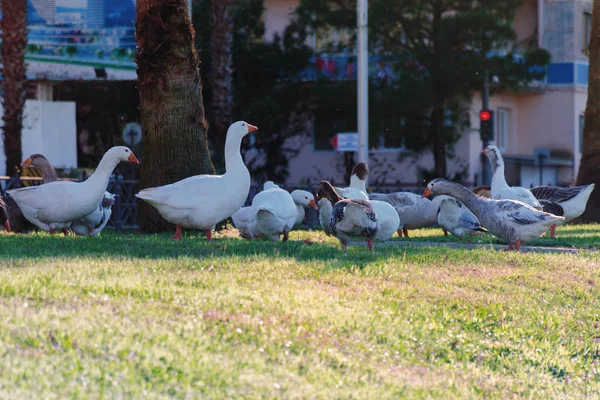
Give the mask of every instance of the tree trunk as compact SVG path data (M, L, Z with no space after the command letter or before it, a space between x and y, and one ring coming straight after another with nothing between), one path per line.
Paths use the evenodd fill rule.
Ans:
M137 65L144 156L140 168L140 189L169 184L194 175L214 172L207 145L206 132L206 124L201 90L202 86L199 71L199 59L194 46L194 31L189 18L187 0L137 0L137 12L136 33L138 44L136 61ZM153 207L140 200L138 209L140 228L145 232L155 232L173 228L163 220Z
M232 118L234 103L232 77L233 72L232 61L232 54L234 19L232 7L232 0L211 0L211 40L210 45L212 68L211 80L213 116L208 133L218 155L223 154L227 130L232 122Z
M588 202L586 210L583 215L583 221L589 222L596 221L600 221L600 108L600 2L594 0L592 16L592 25L589 60L589 78L588 95L585 113L585 119L583 137L583 147L580 167L577 179L577 185L581 185L595 183L596 187L591 196Z
M446 147L444 135L444 110L443 106L435 106L432 112L431 119L432 149L434 160L434 165L436 176L440 178L447 178Z
M27 83L24 57L27 43L27 9L26 0L5 0L0 2L3 17L0 23L2 47L0 53L0 60L3 64L2 74L3 78L1 82L3 93L2 103L4 110L3 120L4 124L3 128L4 146L6 158L6 174L11 176L22 160L21 134L23 110L26 97Z

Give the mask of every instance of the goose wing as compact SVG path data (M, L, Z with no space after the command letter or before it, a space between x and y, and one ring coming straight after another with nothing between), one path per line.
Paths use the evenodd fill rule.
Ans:
M584 185L580 186L563 188L552 186L539 186L530 190L536 198L539 199L549 200L553 202L558 203L564 202L574 198L589 187L589 185Z

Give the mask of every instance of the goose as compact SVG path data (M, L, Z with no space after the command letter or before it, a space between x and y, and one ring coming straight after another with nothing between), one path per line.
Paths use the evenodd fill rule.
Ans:
M254 196L251 206L247 207L243 207L231 216L233 222L236 227L240 231L240 235L245 238L251 238L264 236L273 241L278 241L283 233L283 242L287 241L289 237L288 235L294 226L298 217L298 212L294 201L289 193L270 181L267 181L264 185L262 191Z
M496 146L490 145L481 152L488 157L492 167L492 172L491 195L493 199L509 199L523 202L539 210L543 209L540 203L535 197L530 190L523 187L516 186L510 187L507 183L505 178L504 163L503 158L499 150Z
M369 200L374 210L378 218L378 229L376 239L385 241L390 239L400 226L400 217L394 208L387 202L376 200L370 200L367 195L366 182L369 173L369 169L367 164L363 162L359 162L353 168L349 187L341 190L341 196L348 199L356 199Z
M582 215L586 208L587 203L591 194L595 187L595 184L563 188L554 186L539 186L531 189L531 193L541 202L544 207L544 211L550 212L556 215L560 215L565 217L565 223L570 221ZM551 228L550 236L555 238L555 224Z
M442 199L440 203L440 207L438 211L437 220L438 224L446 230L456 236L462 238L465 234L469 234L469 242L471 242L473 234L480 232L486 232L486 230L482 228L480 223L476 216L465 206L459 201L449 196L441 195Z
M105 191L103 199L96 210L90 214L78 220L72 222L70 227L72 231L81 236L96 236L104 229L111 215L111 208L115 201L115 196L109 192ZM43 183L50 183L58 180L57 174L49 160L44 156L40 154L33 154L20 165L28 168L32 167L40 170L42 174Z
M4 228L7 232L11 232L11 227L9 219L9 213L7 205L1 196L0 197L0 223L2 223L4 227Z
M434 226L437 224L437 219L439 207L442 197L436 196L432 201L417 194L409 192L396 192L387 194L379 193L370 193L369 197L371 201L376 200L386 202L393 206L399 216L400 224L397 232L399 237L403 236L408 237L408 230ZM446 230L443 234L447 235Z
M94 212L82 218L72 222L71 227L70 227L72 231L81 236L97 236L105 227L109 221L112 214L112 206L114 205L116 196L106 191L103 199Z
M368 176L369 172L367 164L363 162L358 162L353 168L352 173L350 179L350 183L349 187L343 188L335 188L339 195L347 199L357 199L369 201L367 194L366 185L366 180Z
M181 240L181 228L202 229L205 233L208 241L212 240L212 231L217 223L230 217L243 206L248 196L251 181L249 172L243 161L240 151L241 141L247 134L258 130L258 128L244 121L237 121L228 128L225 145L225 162L226 172L222 175L203 175L193 176L165 186L144 189L135 195L155 207L164 219L176 225L176 231L172 239Z
M497 237L509 243L508 250L520 251L521 244L540 237L551 225L564 220L564 218L538 210L522 202L508 199L499 200L489 199L476 195L459 184L439 178L430 181L422 195L427 196L434 194L444 194L454 197L468 207L479 220L482 226Z
M369 201L358 199L342 199L328 181L321 181L318 186L317 191L317 200L323 198L327 198L332 205L332 210L329 222L329 229L332 235L340 241L342 249L346 251L347 243L354 238L359 237L367 240L369 251L373 251L372 239L376 236L378 228L378 218Z
M37 186L6 191L16 202L27 219L43 230L53 233L58 229L64 229L69 227L71 222L91 214L101 202L104 196L110 175L119 162L126 161L139 164L138 160L129 148L122 146L115 146L108 150L103 157L94 173L85 182L57 181Z
M291 196L294 201L296 205L297 211L297 216L294 228L302 224L304 220L305 216L305 208L309 207L315 209L313 210L319 211L313 194L307 191L303 190L294 190L291 194Z
M332 232L329 227L329 221L333 208L332 203L326 198L324 197L318 200L318 211L319 221L322 228L324 232L327 236L331 236Z

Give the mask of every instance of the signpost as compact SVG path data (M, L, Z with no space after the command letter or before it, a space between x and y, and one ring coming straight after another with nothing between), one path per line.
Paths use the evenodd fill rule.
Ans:
M336 151L343 152L357 152L359 149L359 137L358 133L338 133L332 138L330 142L332 146Z

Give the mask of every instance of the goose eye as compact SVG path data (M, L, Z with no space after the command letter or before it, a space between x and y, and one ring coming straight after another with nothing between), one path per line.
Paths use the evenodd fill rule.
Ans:
M124 151L127 153L130 151L127 149Z

